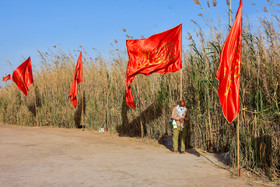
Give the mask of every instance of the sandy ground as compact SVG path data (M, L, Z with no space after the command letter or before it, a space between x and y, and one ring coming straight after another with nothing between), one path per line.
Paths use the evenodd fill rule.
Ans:
M123 138L107 133L100 134L96 132L84 131L76 129L68 129L29 127L22 127L10 125L0 125L0 186L6 187L15 186L63 186L67 187L72 186L208 186L206 187L215 186L261 186L236 177L230 172L222 168L226 167L214 157L205 153L199 153L194 150L190 150L186 155L174 154L163 146L149 140L142 140L130 138Z

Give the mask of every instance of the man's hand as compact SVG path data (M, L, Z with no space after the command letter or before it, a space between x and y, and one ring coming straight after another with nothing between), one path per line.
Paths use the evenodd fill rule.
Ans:
M182 124L184 122L184 118L180 118L179 120Z

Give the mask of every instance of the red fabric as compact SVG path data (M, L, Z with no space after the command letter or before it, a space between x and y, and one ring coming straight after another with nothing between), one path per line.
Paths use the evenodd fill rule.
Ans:
M181 24L171 29L158 34L153 35L146 39L128 40L126 41L127 49L129 60L127 67L126 95L126 102L131 108L135 109L135 106L131 88L131 84L133 80L137 74L143 74L148 76L154 72L162 74L165 74L169 72L176 72L182 68L182 24Z
M78 91L78 84L83 81L83 76L82 59L82 52L80 52L79 58L78 58L74 74L73 81L71 87L69 96L70 98L70 100L74 107L76 108L77 104L77 96L76 98Z
M30 56L26 61L21 64L18 68L14 70L12 78L13 80L17 85L20 91L21 90L27 97L28 90L29 92L28 88L33 82L33 78L31 62Z
M228 122L231 123L237 116L239 112L239 104L240 98L239 94L240 86L240 80L241 58L241 53L242 31L242 0L240 0L240 5L236 17L235 21L225 42L222 49L220 57L220 66L216 74L216 78L220 81L219 90L218 88L219 97L222 107L224 115Z
M4 77L3 76L3 81L6 81L11 80L11 74L8 75Z

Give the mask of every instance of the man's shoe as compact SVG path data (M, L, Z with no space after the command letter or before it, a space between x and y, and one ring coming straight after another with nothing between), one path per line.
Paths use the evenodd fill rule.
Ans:
M177 154L177 151L173 151L174 154Z
M185 154L185 151L182 151L181 154Z

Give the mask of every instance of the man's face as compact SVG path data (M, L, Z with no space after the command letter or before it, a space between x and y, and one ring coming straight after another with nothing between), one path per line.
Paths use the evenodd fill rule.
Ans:
M185 107L185 102L183 101L180 102L180 107Z

